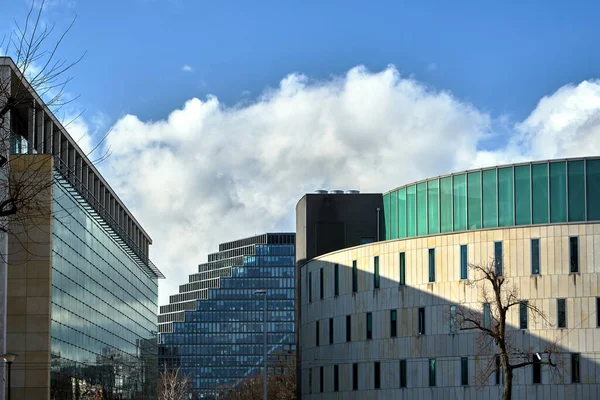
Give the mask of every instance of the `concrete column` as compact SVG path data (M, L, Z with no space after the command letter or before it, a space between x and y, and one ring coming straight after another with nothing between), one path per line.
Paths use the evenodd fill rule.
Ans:
M54 125L52 120L50 119L46 119L45 124L44 134L45 138L44 143L44 148L43 152L46 154L53 154Z

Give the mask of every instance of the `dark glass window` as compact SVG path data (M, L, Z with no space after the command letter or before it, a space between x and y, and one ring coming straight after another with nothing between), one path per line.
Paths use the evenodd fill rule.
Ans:
M356 363L354 363L352 367L352 374L353 378L352 380L353 390L358 390L358 364Z
M309 368L309 372L308 376L309 380L309 393L312 393L313 387L312 382L313 380L312 368Z
M495 242L494 247L494 251L495 271L496 275L502 276L503 274L503 243L501 242Z
M515 211L516 225L520 225L531 224L531 170L530 165L524 165L514 167L515 181Z
M427 189L428 213L427 217L428 221L428 233L431 234L440 233L440 213L439 190L439 181L435 179L428 182Z
M578 221L584 221L585 217L585 191L584 160L579 161L570 161L567 163L568 173L568 218L569 222Z
M536 238L537 239L531 239L531 267L532 271L530 272L534 275L540 274L540 240Z
M390 315L390 337L396 337L397 335L397 311L395 310L391 310Z
M380 370L381 366L380 362L375 362L374 365L374 385L375 389L380 389L381 385L381 372Z
M398 204L399 226L399 230L398 234L399 238L405 238L407 235L407 223L406 219L407 211L407 207L406 188L398 190Z
M566 307L566 299L557 299L557 322L558 328L566 328L567 324Z
M373 327L372 318L372 312L371 314L370 312L366 314L367 322L367 327L366 325L367 331L367 339L372 339L372 331Z
M600 203L600 159L593 160L586 160L586 176L587 216L587 221L595 221L600 220L600 207L596 206Z
M600 297L597 297L596 300L596 311L597 323L597 327L600 327Z
M419 308L418 313L418 333L423 335L424 333L425 335L425 308Z
M467 230L467 195L466 190L467 186L466 181L466 175L453 175L453 198L454 218L453 223L455 231Z
M490 303L484 303L483 308L483 324L484 328L491 329L492 324L490 323L492 322L491 307Z
M339 296L339 264L334 264L334 294L335 296Z
M571 354L571 373L572 383L579 383L580 381L580 354Z
M566 178L566 163L562 161L560 162L556 162L550 163L550 223L563 222L567 222L567 208L566 199L567 195Z
M467 174L467 208L468 228L469 230L482 228L482 175L480 171Z
M522 301L519 305L519 321L520 329L528 329L528 302L526 301Z
M570 272L573 273L578 273L579 271L579 258L578 256L579 254L578 237L571 237L569 238L570 248Z
M457 310L457 306L455 305L451 305L450 308L450 333L456 333L457 323L456 316Z
M324 367L321 366L319 372L319 382L320 392L322 393L324 390Z
M380 283L379 264L379 256L375 256L374 259L374 288L376 289L380 288Z
M467 245L461 245L460 248L460 278L463 279L468 279L468 260Z
M320 299L323 299L324 297L324 271L322 267L320 270Z
M504 227L514 225L514 216L515 212L514 207L515 202L514 189L514 172L512 167L498 168L498 204L499 226Z
M329 321L329 344L333 344L334 342L334 322L333 318L330 318Z
M532 366L533 370L533 384L537 384L541 383L541 364L537 354L533 354L533 362Z
M349 342L351 341L351 315L347 315L346 318L346 341Z
M483 227L485 228L498 227L498 205L497 201L498 197L497 188L498 190L497 173L496 169L484 170L482 174L483 210Z
M412 237L416 236L417 214L417 203L416 184L411 186L407 187L406 193L407 201L406 199L407 208L406 213L407 233L407 237Z
M417 185L417 235L427 235L427 182L422 182Z
M405 252L399 253L399 285L405 285L406 277L406 266L405 253L403 253Z
M400 360L400 387L403 388L407 387L407 360Z
M434 359L429 359L429 386L433 386L432 387L436 386L436 360Z
M469 384L468 380L469 376L468 367L468 357L461 357L461 385L467 385Z
M357 264L357 260L353 260L352 263L352 290L353 292L357 292L358 282L358 275Z
M496 385L499 385L501 383L501 379L502 371L500 357L501 356L497 355L495 357L496 370L495 371L495 381Z
M320 344L319 340L320 332L320 326L319 321L316 321L316 329L315 333L316 337L316 346L319 346Z
M428 259L429 271L429 282L435 282L435 249L429 249L428 255L429 255Z
M308 275L308 291L309 303L312 302L312 272L309 272Z
M338 365L334 365L334 392L338 392L339 390L339 367Z

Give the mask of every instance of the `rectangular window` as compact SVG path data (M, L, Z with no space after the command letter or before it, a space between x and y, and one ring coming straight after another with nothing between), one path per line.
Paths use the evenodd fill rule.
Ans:
M585 169L583 160L578 161L568 161L567 165L568 171L568 218L569 222L578 221L584 221L585 217L585 178L584 173Z
M374 385L375 389L380 389L381 385L381 376L380 365L381 367L380 362L375 362L374 365Z
M443 233L452 232L453 229L452 224L453 213L452 202L452 177L446 177L440 179L440 218L441 232Z
M372 312L371 314L370 312L366 314L367 322L367 327L366 325L367 330L366 334L367 340L372 339L372 330L373 326L372 321Z
M358 390L358 364L356 363L354 363L352 367L352 386L354 391Z
M339 264L334 264L334 296L339 296Z
M390 208L391 208L390 199L392 192L383 196L383 213L384 219L383 223L384 227L384 232L382 232L384 236L384 240L388 240L392 239L391 232L391 226L390 219L391 215Z
M468 368L468 357L461 357L461 385L468 385L468 379L469 375Z
M482 228L482 197L481 172L472 172L467 175L467 216L468 228L469 230Z
M460 248L460 278L464 280L469 278L468 277L468 258L467 245L461 245Z
M597 327L599 327L600 329L600 297L597 297L596 300L596 311L597 323Z
M428 181L427 186L428 216L427 214L428 224L428 234L435 234L440 232L440 224L439 183L438 179Z
M496 370L495 371L495 384L498 385L501 383L501 375L502 370L501 366L500 357L501 356L497 355L495 357Z
M457 325L456 315L457 311L457 306L455 305L451 305L450 308L450 333L456 333Z
M395 310L391 310L390 315L390 337L396 337L397 335L397 311Z
M351 315L347 315L346 318L346 341L349 342L351 341Z
M556 162L550 163L550 223L562 222L567 222L566 185L566 163L561 161L562 162Z
M558 328L566 328L567 326L566 304L566 299L557 299L557 322Z
M596 206L600 203L600 159L593 160L586 160L586 176L587 216L587 221L595 221L600 220L600 207Z
M405 285L406 281L406 265L405 253L403 253L405 252L399 253L399 285Z
M531 239L531 269L532 269L531 273L534 275L539 275L540 273L540 239L536 238L535 239Z
M520 166L515 166L514 170L515 178L515 225L524 225L531 224L531 170L530 165L524 165Z
M541 382L541 364L537 354L533 354L533 358L532 356L533 362L532 366L533 370L533 383L536 384L540 384Z
M465 174L453 176L453 199L454 219L453 221L454 231L461 231L467 229L467 209L466 176Z
M320 299L323 299L324 297L324 271L322 267L320 270Z
M494 245L494 251L495 271L496 275L501 276L503 275L503 243L501 242L495 242Z
M422 182L417 184L417 235L427 235L427 182Z
M312 368L309 368L309 372L308 376L309 380L309 393L312 393L313 388L312 382L313 380Z
M412 237L416 236L416 229L417 208L416 189L416 185L412 185L407 187L406 195L407 197L407 210L406 214L407 228L407 237Z
M352 290L355 294L357 292L358 280L357 260L353 260L352 263Z
M418 333L422 335L426 334L425 333L425 308L419 308L418 311Z
M490 303L484 303L483 306L483 324L484 328L491 329L492 323L491 307Z
M514 226L514 216L515 212L514 207L515 200L514 193L514 173L512 167L498 168L498 203L499 227Z
M434 359L429 359L429 386L433 387L436 386L436 360Z
M580 383L580 354L571 354L571 373L572 383Z
M329 321L329 344L333 344L334 342L334 322L333 318L330 318Z
M320 326L319 321L316 321L316 333L315 331L316 337L316 346L318 347L320 344L319 338L320 334Z
M389 193L390 201L390 235L389 239L394 239L398 238L398 201L397 191Z
M549 219L549 195L548 190L549 184L548 163L542 163L540 164L533 164L531 168L532 182L532 214L533 224L537 224L548 223Z
M498 187L497 178L497 169L492 169L490 170L485 170L482 175L483 181L482 189L483 195L483 227L487 228L498 227L498 214L497 191Z
M520 329L528 329L528 302L526 301L522 301L519 305L519 321Z
M374 289L379 289L380 287L380 283L379 264L379 256L375 256L374 259Z
M406 219L407 211L407 207L406 188L401 188L403 189L398 190L398 208L399 222L398 226L399 230L398 235L399 238L406 238L407 234L407 223Z
M579 254L578 237L571 237L569 238L570 258L570 272L573 273L578 273L579 271Z
M308 291L309 303L313 302L312 301L312 272L309 272L308 275Z
M400 360L400 387L403 388L407 387L407 360Z
M334 392L338 392L339 390L339 367L338 365L334 365Z
M429 282L435 282L435 249L429 249L429 255L428 259L429 269Z
M320 392L323 393L324 389L324 367L321 366L319 372L319 380Z

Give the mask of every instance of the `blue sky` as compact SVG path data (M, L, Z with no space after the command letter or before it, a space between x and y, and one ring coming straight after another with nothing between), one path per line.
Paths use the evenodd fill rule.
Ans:
M112 1L48 0L44 21L64 30L75 14L79 19L61 47L60 57L74 59L87 50L84 60L73 70L68 93L81 96L65 110L72 115L85 108L84 115L67 128L85 149L111 129L99 152L110 151L110 157L97 166L154 240L150 256L169 279L160 284L160 304L164 304L189 273L223 242L268 231L295 230L294 207L302 194L321 188L382 192L413 181L464 169L526 160L600 155L600 52L596 51L600 31L600 2L472 2L238 1L130 0ZM0 17L0 33L24 18L29 0L4 0Z

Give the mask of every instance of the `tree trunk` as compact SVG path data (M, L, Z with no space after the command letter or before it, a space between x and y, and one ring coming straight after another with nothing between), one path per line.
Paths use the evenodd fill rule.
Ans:
M511 369L507 368L505 368L503 373L504 377L503 389L502 400L511 400L512 398L512 386L513 374Z

